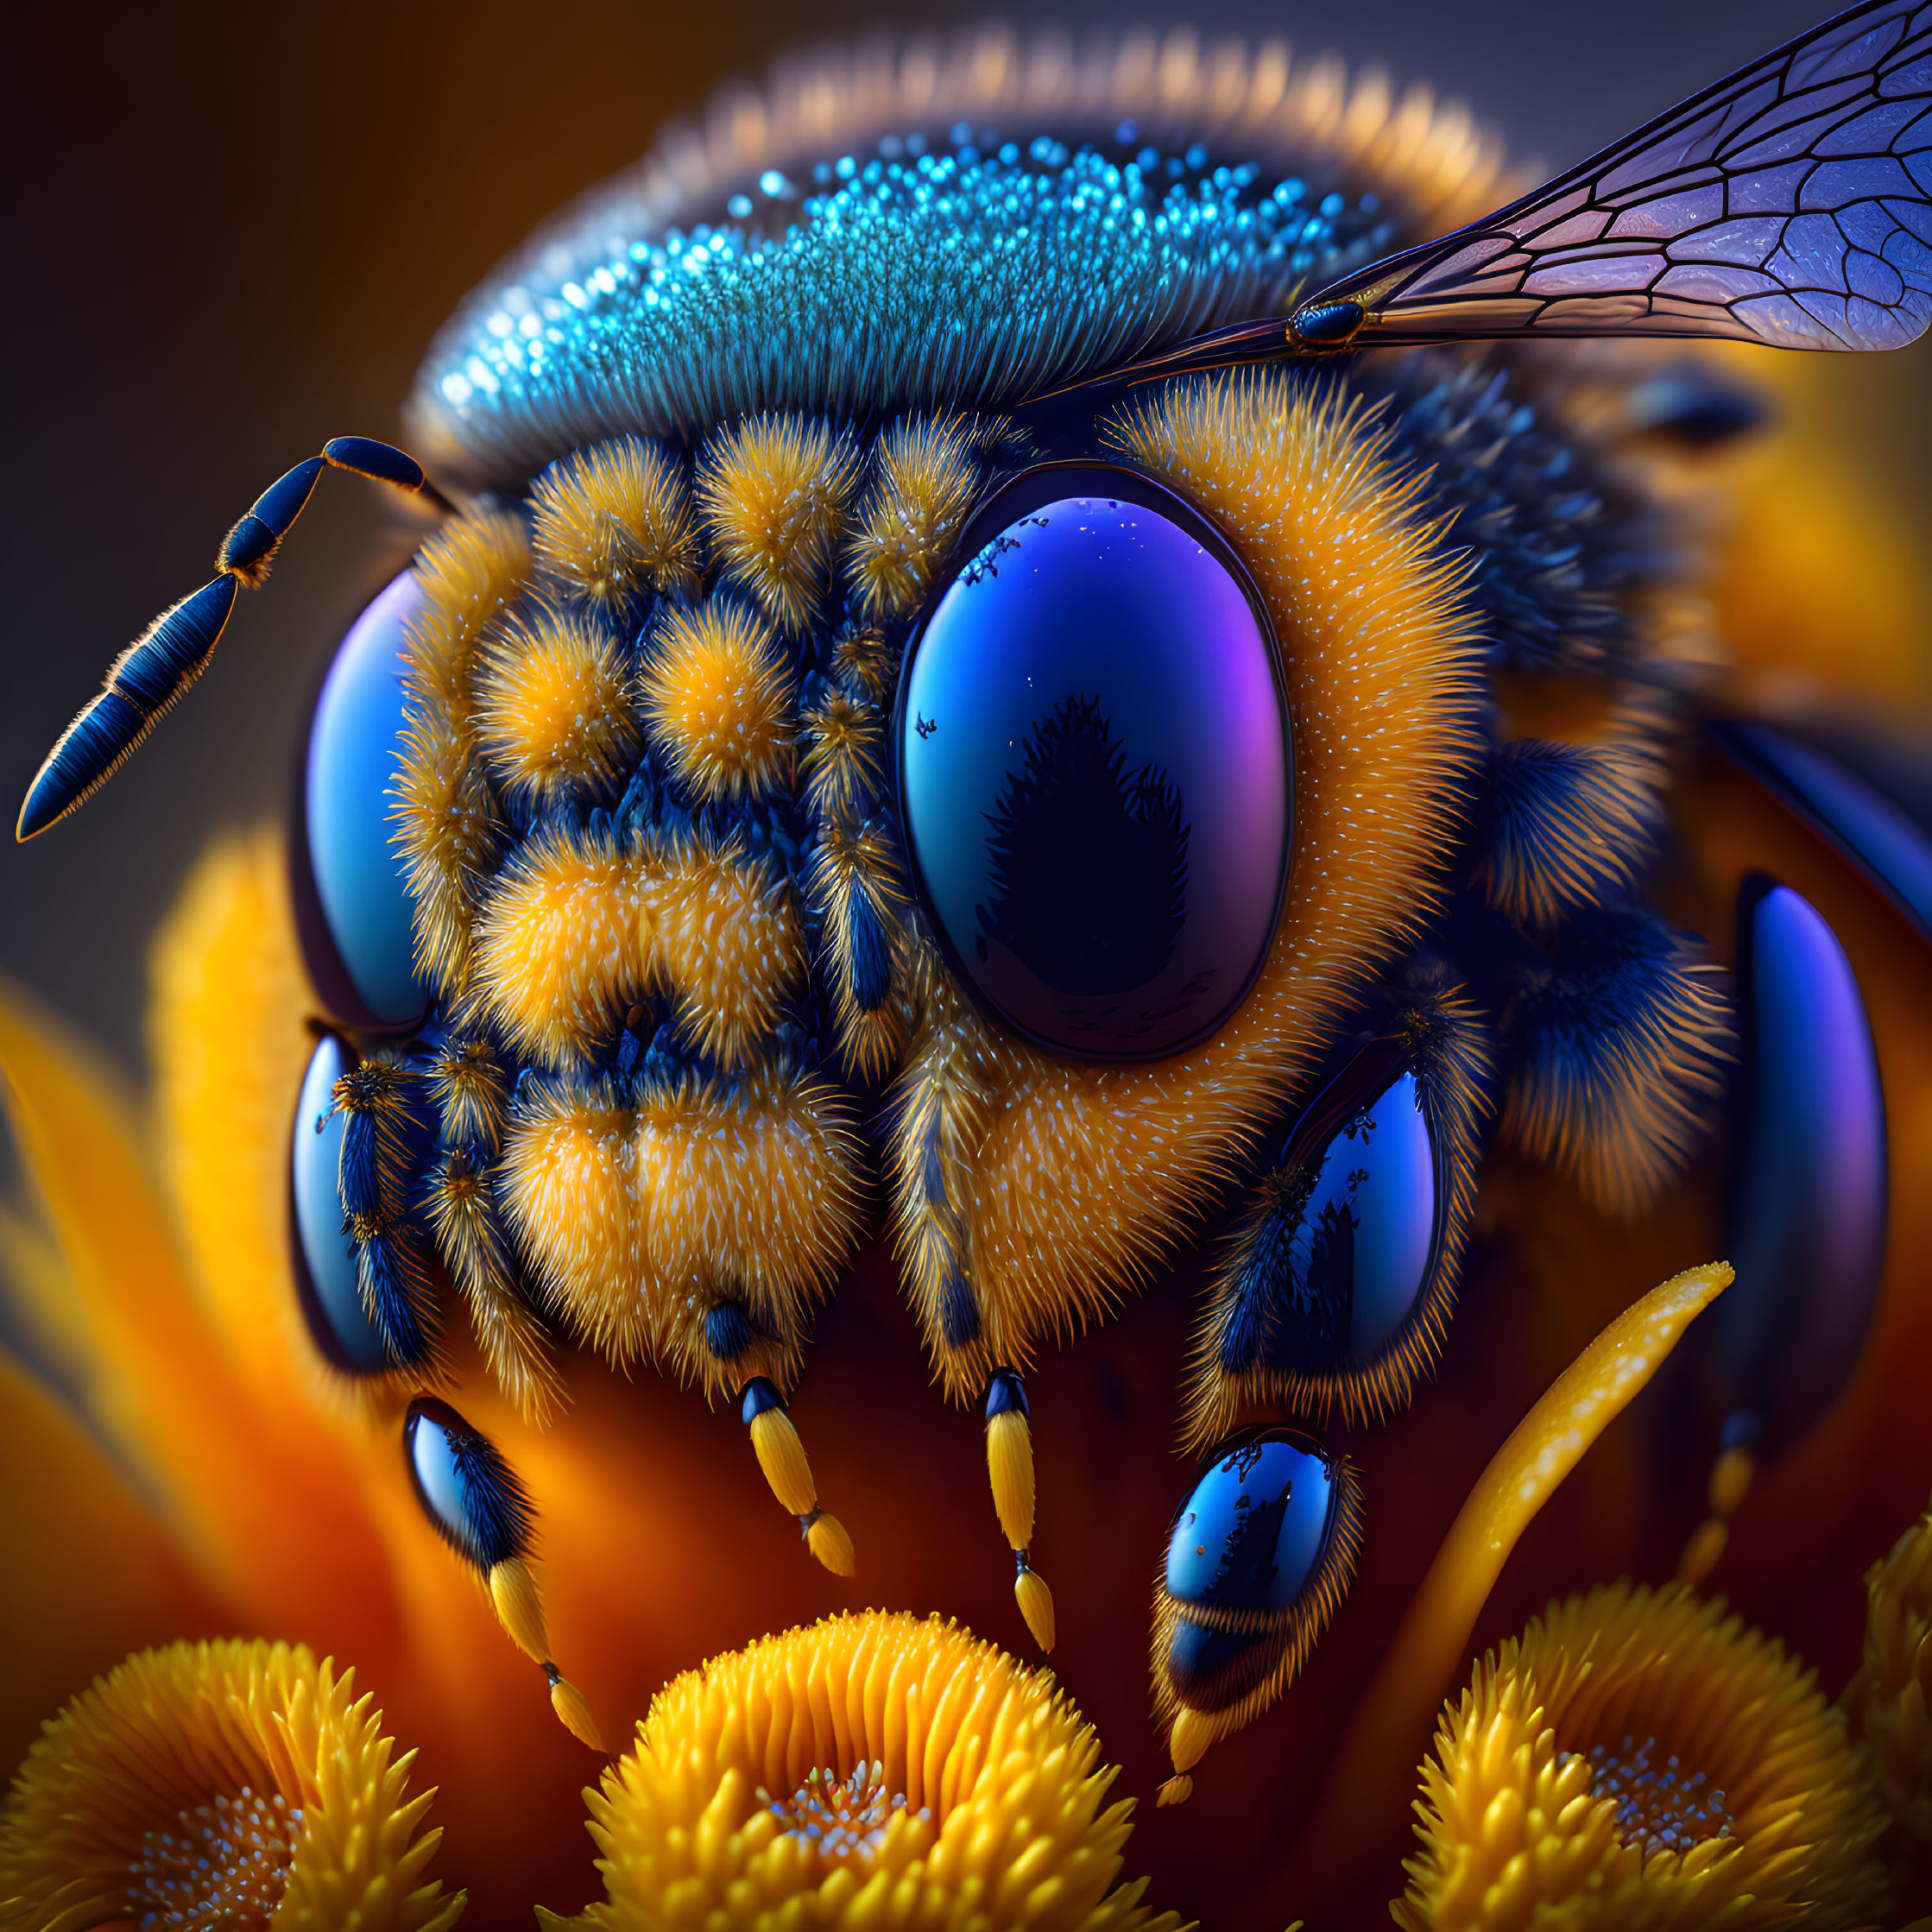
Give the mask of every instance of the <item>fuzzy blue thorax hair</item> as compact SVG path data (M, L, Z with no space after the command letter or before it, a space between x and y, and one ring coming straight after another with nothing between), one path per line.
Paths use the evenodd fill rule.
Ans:
M780 407L866 418L911 407L995 408L1221 324L1284 310L1297 292L1350 270L1430 224L1415 195L1314 131L1291 101L1272 117L1242 122L1164 97L1150 76L1101 91L1064 84L993 94L969 85L906 98L907 53L896 93L844 104L819 127L787 126L786 87L758 104L758 139L732 134L667 146L587 198L505 263L470 297L438 339L417 378L413 430L442 474L460 483L512 488L567 450L628 431L689 439L748 412Z

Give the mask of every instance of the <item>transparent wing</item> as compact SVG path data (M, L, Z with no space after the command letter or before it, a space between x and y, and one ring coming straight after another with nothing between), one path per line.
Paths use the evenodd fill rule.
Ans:
M1932 319L1932 0L1867 0L1752 64L1532 194L1446 238L1409 250L1326 288L1297 310L1289 340L1354 346L1526 335L1723 337L1812 350L1889 350L1916 338Z

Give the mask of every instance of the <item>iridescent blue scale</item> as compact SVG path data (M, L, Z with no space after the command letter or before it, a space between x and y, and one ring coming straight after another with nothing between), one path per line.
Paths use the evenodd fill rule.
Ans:
M352 1026L387 1030L409 1026L422 1017L427 1001L414 976L411 904L401 862L390 843L391 792L405 717L403 685L407 623L420 608L421 592L413 569L404 571L376 597L346 634L325 679L310 729L296 856L296 892L310 973L335 1019Z
M333 1111L334 1083L353 1064L351 1053L338 1037L326 1032L318 1040L302 1082L292 1129L289 1161L293 1261L300 1306L323 1358L346 1374L376 1375L395 1366L363 1308L359 1286L356 1250L346 1234L338 1190L338 1169L346 1123L344 1116Z

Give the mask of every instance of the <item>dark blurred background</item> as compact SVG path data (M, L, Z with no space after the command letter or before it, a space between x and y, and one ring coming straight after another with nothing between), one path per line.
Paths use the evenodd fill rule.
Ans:
M157 609L205 580L220 534L266 483L334 432L397 433L397 410L428 337L464 292L551 208L638 155L666 118L696 107L728 76L757 74L782 47L894 22L938 27L984 13L969 3L895 10L870 0L723 0L674 9L647 0L389 4L20 7L4 30L5 346L0 356L6 444L0 794L9 818L43 754L115 653ZM382 493L338 477L324 484L267 593L243 599L211 673L101 797L33 846L0 845L0 968L24 980L130 1067L139 1065L144 938L212 829L281 809L304 710L329 649L382 573ZM1516 153L1568 164L1819 16L1822 0L1354 0L1348 8L1199 0L1189 11L1203 35L1277 32L1433 79L1504 128ZM1896 443L1924 415L1897 407L1902 385L1923 390L1925 356L1846 369L1847 408ZM1080 28L1164 19L1156 8L1076 3L1016 16Z

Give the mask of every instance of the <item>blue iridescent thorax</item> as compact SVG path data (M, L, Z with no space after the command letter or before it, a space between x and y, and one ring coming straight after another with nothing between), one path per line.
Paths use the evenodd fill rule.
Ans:
M1295 290L1372 260L1400 235L1400 205L1348 181L1331 160L1306 153L1298 171L1285 158L1204 142L1146 138L1133 118L1078 138L1070 109L1056 133L1027 132L1024 117L926 134L898 130L844 152L759 170L727 193L724 182L673 224L638 232L641 212L618 183L479 291L441 336L418 380L418 418L489 482L512 482L565 449L626 430L685 437L749 408L786 407L866 416L910 407L997 408L1222 323L1283 310Z

